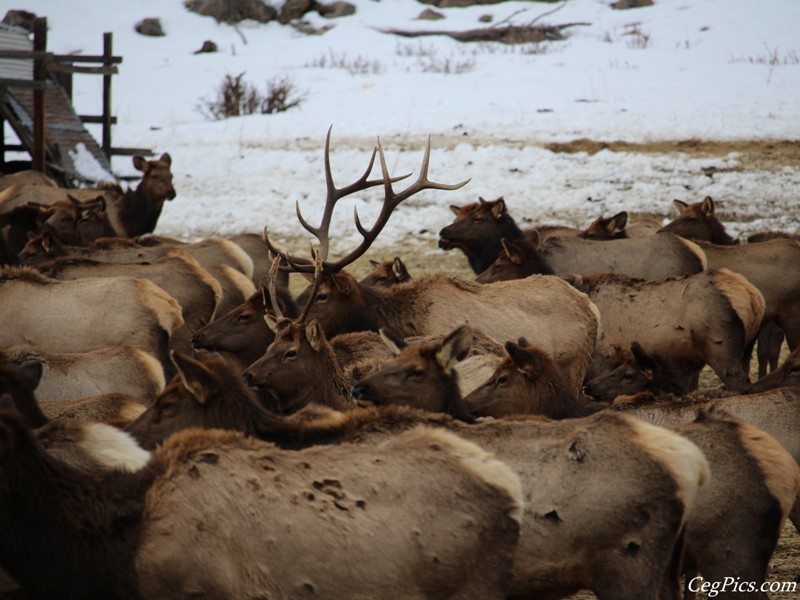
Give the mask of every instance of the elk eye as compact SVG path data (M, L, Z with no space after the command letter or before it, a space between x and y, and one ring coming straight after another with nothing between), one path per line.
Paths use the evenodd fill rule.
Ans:
M156 422L158 422L163 418L167 418L175 416L177 412L177 406L174 402L170 402L161 404L156 412Z
M509 378L505 375L501 375L503 376L498 377L497 382L498 385L503 385L507 383L508 379Z
M421 369L414 369L409 372L409 376L415 378L419 378L423 376L425 372Z
M237 318L237 321L242 322L250 320L248 315L243 313L244 314L240 314Z
M628 382L633 380L633 376L631 374L627 373L626 373L622 375L622 380Z
M317 294L316 298L316 302L324 302L328 300L328 294L321 292Z
M293 359L297 356L297 352L293 349L292 350L288 350L283 356L283 360L289 360Z

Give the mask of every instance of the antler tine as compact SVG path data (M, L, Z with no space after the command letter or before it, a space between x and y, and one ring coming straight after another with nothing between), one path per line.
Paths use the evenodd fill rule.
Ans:
M305 259L294 258L285 251L280 250L272 244L269 238L267 226L265 227L263 236L269 252L273 255L282 258L286 263L286 265L281 265L280 270L289 271L313 273L313 263Z
M312 247L312 254L314 262L314 282L307 300L297 320L298 323L304 323L310 309L313 304L322 282L323 272L324 274L323 261L320 252Z
M276 286L277 274L280 267L281 256L276 256L272 262L269 273L269 277L268 288L270 300L275 316L277 320L283 319L284 317L279 305L276 290ZM265 304L265 312L266 310L266 302Z
M384 186L384 201L380 213L372 227L368 231L361 223L357 210L354 210L354 218L357 229L363 238L361 244L346 256L334 263L325 263L326 268L336 271L352 263L366 251L386 224L391 214L400 203L415 194L425 189L456 190L467 184L471 179L455 184L446 184L429 181L428 176L429 163L431 144L431 138L429 135L419 175L415 182L399 193L394 192L391 184L398 180L389 176L383 149L379 138L377 146L379 152Z
M327 193L325 205L319 226L313 227L303 216L298 201L296 205L296 215L303 228L317 238L320 244L320 254L324 264L329 252L330 246L329 232L333 211L336 204L340 199L356 192L385 183L385 178L370 180L369 176L373 168L377 151L377 147L373 149L372 155L365 171L356 181L345 187L337 188L333 180L330 162L330 144L332 125L327 132L324 151L324 165ZM275 249L269 241L265 231L265 240L270 250L282 256L293 270L308 273L314 272L314 263L305 259L291 257L287 252L282 252ZM403 175L389 180L393 182L400 181L410 175Z

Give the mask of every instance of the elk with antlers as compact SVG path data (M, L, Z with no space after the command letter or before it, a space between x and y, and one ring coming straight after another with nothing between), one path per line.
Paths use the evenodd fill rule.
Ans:
M330 131L325 148L325 173L328 191L326 204L319 228L310 226L298 209L297 214L302 226L320 241L322 276L318 289L307 289L298 299L298 303L308 302L307 319L318 321L327 336L349 331L390 329L402 337L445 335L459 325L466 323L499 341L525 336L534 339L550 353L564 371L573 389L578 390L587 370L589 359L596 340L599 321L597 310L585 295L573 289L559 278L545 276L484 286L442 274L433 274L385 289L361 285L343 269L364 254L386 224L391 213L402 201L425 189L452 190L462 187L467 181L452 185L431 182L428 178L430 139L427 144L419 176L415 182L401 191L395 191L391 185L400 179L389 176L382 147L378 144L364 174L353 184L338 189L333 183L329 157ZM344 196L380 184L384 184L384 200L379 216L371 228L364 228L356 212L355 224L362 237L361 244L338 261L327 260L330 242L329 233L332 212L337 202ZM294 257L274 247L265 231L265 239L272 252L283 257L291 269L310 274L315 270L311 261ZM369 180L376 153L380 154L383 180Z

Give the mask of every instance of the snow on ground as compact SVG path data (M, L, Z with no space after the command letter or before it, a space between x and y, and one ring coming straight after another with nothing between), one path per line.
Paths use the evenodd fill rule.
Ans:
M398 208L376 247L423 238L427 244L452 217L447 205L503 196L516 219L586 225L596 216L624 210L669 215L673 197L693 202L711 194L734 233L769 228L795 231L800 223L795 201L800 178L796 164L773 170L731 170L741 166L738 154L703 159L680 153L658 154L626 152L553 153L545 144L580 139L650 142L668 140L800 140L800 3L795 0L655 0L655 6L624 11L612 10L604 0L572 0L559 4L513 1L494 5L440 9L447 18L434 22L415 19L428 6L411 0L354 0L356 15L333 20L308 15L311 27L334 26L323 35L305 35L286 25L244 22L235 28L186 11L181 0L102 1L98 0L27 0L23 8L49 18L49 50L100 54L103 31L114 32L114 52L125 58L114 81L115 145L145 147L171 154L178 197L166 206L157 231L165 235L193 237L269 229L277 239L300 232L293 210L297 201L312 222L324 203L323 146L327 129L333 126L331 158L334 179L341 184L359 177L379 136L392 174L418 172L426 139L432 136L431 178L450 183L471 177L471 183L458 192L424 192ZM264 91L267 80L288 76L305 99L298 108L282 113L209 121L197 107L212 97L225 75L238 75ZM443 36L408 39L381 32L381 28L463 30L483 26L478 17L492 15L494 23L525 24L555 8L537 24L585 23L564 29L568 39L538 45L464 44ZM364 221L377 214L377 191L343 201L332 227L343 244L353 243L352 208L356 205ZM99 113L100 78L79 75L74 100L80 113ZM167 36L152 39L135 33L132 26L145 17L160 17ZM129 158L114 157L113 165L118 174L135 174ZM193 54L207 39L218 43L219 53ZM702 169L719 169L712 177Z

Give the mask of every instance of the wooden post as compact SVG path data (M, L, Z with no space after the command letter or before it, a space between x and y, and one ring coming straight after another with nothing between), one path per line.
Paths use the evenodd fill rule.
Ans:
M33 90L33 142L32 169L44 173L46 169L45 131L46 123L46 90L42 88ZM38 51L44 53L47 46L47 17L39 17L35 19L33 29L34 33L33 48L34 52ZM45 83L47 79L46 72L46 60L43 56L34 59L33 74L34 81Z
M106 32L103 36L103 51L104 65L108 70L103 76L103 101L102 124L102 148L110 162L112 145L111 136L112 113L111 102L111 87L112 77L111 70L113 65L112 58L112 32Z
M4 117L0 114L0 173L5 173L5 166L6 162L5 157L6 152L5 135L5 121Z

